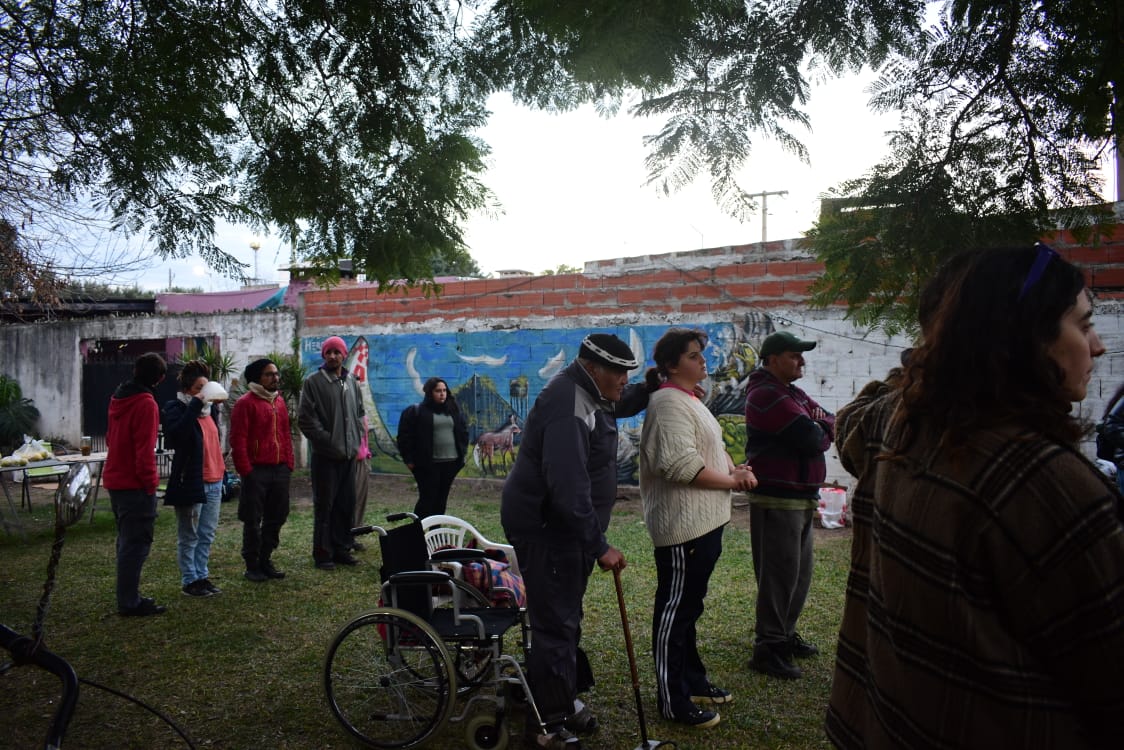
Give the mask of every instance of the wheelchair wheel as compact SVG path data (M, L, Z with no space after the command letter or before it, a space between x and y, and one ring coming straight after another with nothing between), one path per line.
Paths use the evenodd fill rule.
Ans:
M509 734L507 721L493 715L483 714L478 714L467 722L465 730L465 737L467 745L470 750L505 750L509 743Z
M447 722L452 711L456 690L456 680L452 663L441 639L426 622L409 612L396 609L380 609L359 616L344 626L328 649L323 675L324 687L331 710L347 731L368 746L383 748L410 748L425 742Z

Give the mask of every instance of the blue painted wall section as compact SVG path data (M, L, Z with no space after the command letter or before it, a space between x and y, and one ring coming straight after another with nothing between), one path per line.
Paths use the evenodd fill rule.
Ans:
M669 325L638 325L588 329L522 329L471 332L380 334L343 337L350 349L346 365L350 371L364 373L363 358L366 353L366 403L374 468L379 471L406 472L393 443L402 409L421 400L423 381L432 376L444 378L468 419L470 441L477 447L464 472L470 475L504 476L519 447L519 430L537 395L547 382L577 356L582 338L589 332L611 332L627 342L644 364L630 373L630 382L640 382L651 363L650 351ZM752 315L733 321L693 322L687 325L703 330L710 338L705 354L710 375L707 404L723 425L732 457L739 461L744 439L744 414L745 380L757 361L756 351L762 338L774 329L767 315ZM643 415L619 421L621 482L636 482L636 455ZM302 339L302 362L309 373L321 364L320 347L326 336ZM509 436L513 451L488 451L489 438L481 434L502 432Z

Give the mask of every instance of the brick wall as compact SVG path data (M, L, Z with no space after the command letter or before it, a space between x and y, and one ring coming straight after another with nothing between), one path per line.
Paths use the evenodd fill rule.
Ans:
M822 273L822 266L808 255L797 240L604 261L586 263L585 273L457 281L445 284L439 297L426 298L420 291L397 288L384 294L371 284L340 289L309 291L303 295L303 329L307 334L354 329L358 325L378 324L382 326L459 324L470 329L497 325L515 325L538 318L557 319L621 314L640 315L701 315L725 312L750 305L761 309L803 305L810 283Z
M519 325L522 321L613 315L659 316L722 314L746 308L771 309L804 306L810 285L823 271L822 265L811 256L798 239L683 252L587 262L583 273L456 281L445 284L440 295L426 298L420 291L399 287L382 294L376 286L362 284L345 288L309 291L303 295L303 329L306 334L354 329L359 324L440 326L455 324L470 329L500 325ZM1064 232L1048 239L1062 255L1085 269L1090 286L1101 300L1124 299L1124 223L1093 248Z

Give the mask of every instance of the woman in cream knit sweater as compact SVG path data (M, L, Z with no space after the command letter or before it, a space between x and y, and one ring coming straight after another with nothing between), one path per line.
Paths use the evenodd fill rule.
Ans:
M666 718L698 728L710 727L721 721L718 713L708 706L731 702L731 693L710 683L697 650L695 626L702 612L709 579L721 552L722 532L730 518L731 490L750 490L757 482L749 466L735 466L724 447L721 428L715 418L695 394L695 388L708 376L703 352L708 340L706 334L694 329L671 328L659 339L652 354L656 366L647 370L646 383L651 395L641 435L640 456L640 489L646 526L655 546L657 581L653 618L653 644L660 713Z

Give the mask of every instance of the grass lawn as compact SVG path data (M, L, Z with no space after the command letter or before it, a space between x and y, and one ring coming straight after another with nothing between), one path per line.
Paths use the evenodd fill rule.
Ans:
M378 553L373 537L359 567L328 572L313 569L310 556L312 508L296 501L274 560L289 576L258 585L242 579L241 530L234 504L225 505L211 561L211 578L225 593L201 601L182 596L175 559L175 518L168 508L160 511L153 548L142 579L142 591L170 607L163 617L119 618L114 607L114 528L111 513L99 511L92 526L86 518L68 530L45 628L47 646L70 661L81 677L126 693L170 716L200 748L305 750L356 747L328 710L320 677L326 648L343 623L376 605ZM745 508L736 508L699 628L701 649L713 682L734 692L735 703L721 708L722 723L701 732L662 721L657 715L649 642L654 575L650 542L639 517L638 500L620 502L609 535L631 563L622 573L650 739L673 740L679 748L828 748L822 729L848 565L850 532L818 532L816 570L800 628L803 635L820 646L822 655L802 663L805 678L791 682L769 679L748 670L755 594ZM612 576L597 571L589 584L583 640L599 682L588 698L603 727L584 744L588 748L631 750L639 744L637 717ZM24 633L31 628L53 545L52 510L41 494L33 514L20 512L29 536L0 535L0 622ZM112 694L84 685L64 748L184 748L188 745L154 715ZM0 676L0 747L40 747L58 693L55 678L24 667ZM468 519L490 538L503 539L498 517L499 483L457 481L447 512ZM367 520L376 522L388 512L412 509L415 493L407 478L373 476ZM451 724L428 748L463 748L462 725ZM517 734L522 715L514 715L511 730Z

